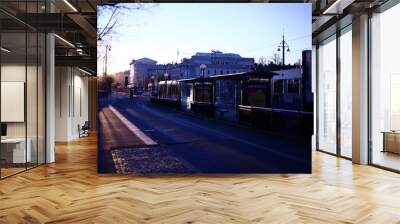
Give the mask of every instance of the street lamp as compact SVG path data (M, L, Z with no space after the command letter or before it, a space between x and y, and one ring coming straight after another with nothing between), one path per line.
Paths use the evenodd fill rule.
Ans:
M204 83L205 69L208 67L204 64L202 64L201 63L200 68L202 75L202 101L203 103L205 99L204 98Z
M201 64L200 67L200 68L203 72L204 70L205 69L208 67L204 64Z
M156 88L155 83L155 77L153 74L151 77L152 83L151 94L150 92L151 96L153 96L154 93Z
M285 40L284 34L283 32L282 40L279 44L277 51L281 51L282 48L282 67L286 66L285 65L285 49L286 47L286 51L289 52L290 52L289 46Z
M168 93L167 79L169 75L167 72L165 74L164 72L165 82L165 98L166 98L168 94L167 91Z

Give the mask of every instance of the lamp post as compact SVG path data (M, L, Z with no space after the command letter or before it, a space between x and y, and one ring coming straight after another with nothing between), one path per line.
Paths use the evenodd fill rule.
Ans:
M289 52L290 52L289 46L288 45L286 41L285 42L284 32L282 38L282 43L281 41L278 47L278 51L281 51L282 48L282 68L284 68L285 64L285 49L286 47L286 51Z
M107 72L108 60L108 51L111 51L111 46L107 44L105 47L106 47L105 55L104 66L104 76L107 76Z
M152 83L151 94L150 92L151 96L153 95L155 91L154 91L156 87L155 84L155 77L153 74L151 77Z
M164 72L165 82L165 96L166 98L168 94L167 91L168 93L167 79L169 75L167 72L165 74Z
M201 72L202 76L202 101L203 103L205 99L204 98L204 82L205 70L207 67L205 64L201 64L200 67Z
M166 82L168 75L169 77L168 73L165 73L164 76Z

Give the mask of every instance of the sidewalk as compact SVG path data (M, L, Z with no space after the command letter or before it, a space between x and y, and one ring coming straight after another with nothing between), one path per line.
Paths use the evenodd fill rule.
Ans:
M139 139L135 134L131 132L128 128L112 111L109 107L103 105L98 113L99 128L98 126L98 149L97 153L98 163L98 172L103 173L113 173L117 172L113 158L111 149L116 148L125 147L129 145L142 145L144 142Z
M150 174L159 173L192 173L197 171L180 158L173 154L167 149L160 146L137 127L123 116L117 109L111 106L104 106L99 112L99 128L98 169L100 173L142 174L146 173Z
M101 141L102 145L101 150L110 150L113 148L117 148L129 146L142 145L146 143L143 141L129 129L113 111L110 107L103 107L99 113L99 133L100 137L99 141Z

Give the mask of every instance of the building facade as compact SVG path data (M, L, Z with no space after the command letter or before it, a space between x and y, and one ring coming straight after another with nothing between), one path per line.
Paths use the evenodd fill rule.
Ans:
M130 76L130 70L125 70L127 71L123 71L112 74L112 77L114 77L114 81L115 87L120 88L124 88L128 87L128 86L130 82L129 78Z
M133 60L130 64L130 72L129 83L136 87L142 87L146 86L146 81L149 77L148 76L148 70L157 66L157 61L147 58L142 58L137 60Z
M205 64L207 67L204 72L206 77L213 75L229 74L234 73L251 71L255 63L254 58L246 58L242 57L238 54L228 53L224 53L220 51L213 51L210 53L197 53L189 59L187 59L187 63L191 64L190 78L198 76L201 74L200 67L201 64Z
M254 58L248 58L242 57L238 54L228 53L224 53L220 51L211 51L211 53L197 53L189 58L184 58L181 63L169 64L157 64L157 62L151 59L145 58L131 61L130 79L133 86L142 87L147 86L148 83L153 80L165 80L163 79L174 80L192 78L201 76L200 64L204 64L208 67L204 71L205 77L216 75L227 74L251 71L255 63Z

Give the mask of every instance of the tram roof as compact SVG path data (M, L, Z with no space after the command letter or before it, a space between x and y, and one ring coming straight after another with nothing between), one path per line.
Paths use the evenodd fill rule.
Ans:
M166 83L169 85L173 85L178 84L178 81L180 80L169 80L165 81L159 81L159 85L162 85Z
M204 78L204 81L227 80L228 79L238 79L255 78L266 79L270 79L274 76L279 74L275 72L269 71L252 71L250 72L243 72L226 74L216 75L211 76L207 77ZM202 77L195 77L197 78L182 79L177 81L180 82L186 82L190 83L195 82L202 81Z
M203 79L200 77L197 77L195 78L182 79L176 81L181 82L191 83L203 81ZM204 79L205 82L209 81L213 81L209 78L211 77L205 77Z

